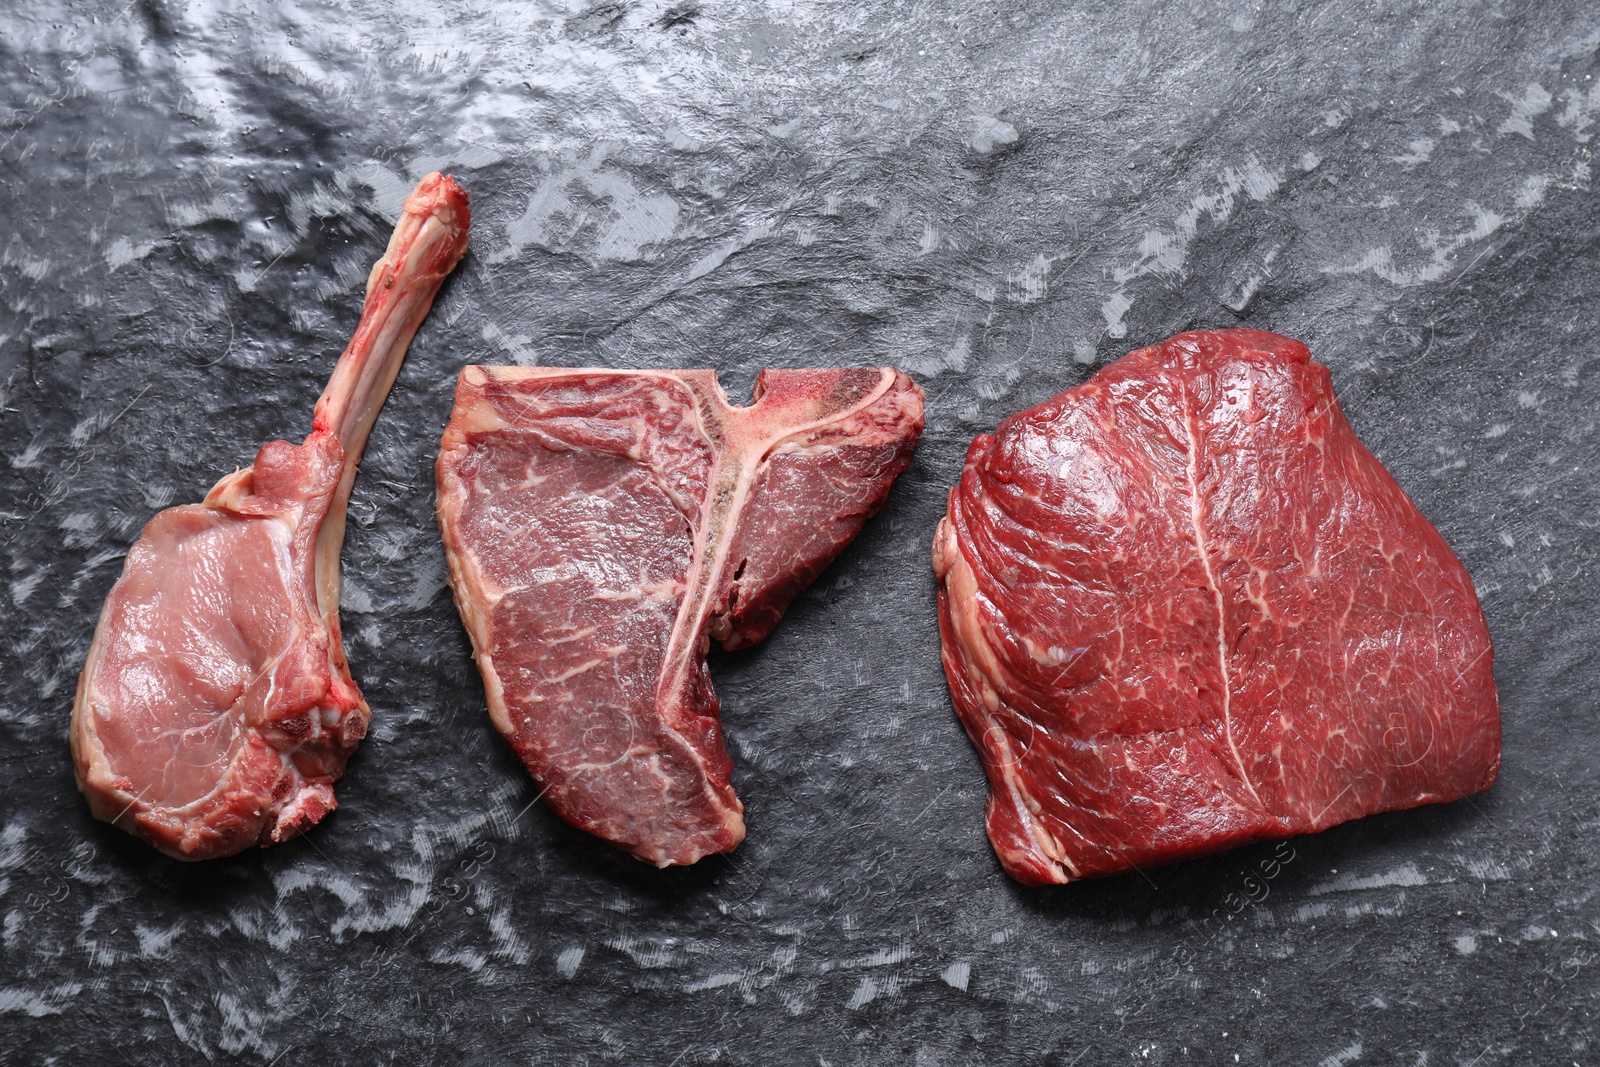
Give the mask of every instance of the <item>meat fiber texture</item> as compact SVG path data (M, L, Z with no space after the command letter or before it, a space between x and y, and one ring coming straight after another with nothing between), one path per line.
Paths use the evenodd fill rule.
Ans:
M746 833L705 656L712 638L729 650L751 646L769 635L791 602L856 535L908 463L923 425L923 392L910 378L889 368L763 371L750 407L731 406L710 370L638 371L473 367L463 370L437 465L440 519L455 597L483 675L490 714L560 817L657 866L689 863L735 847Z
M348 498L362 449L411 341L444 281L466 250L470 213L465 192L447 177L432 173L408 197L388 248L370 272L362 318L315 409L312 433L299 445L274 440L261 448L253 466L223 477L201 503L163 510L146 525L105 602L78 687L70 729L76 776L93 812L180 860L219 857L297 837L336 808L333 786L367 729L371 713L349 671L339 626L339 564Z
M1499 766L1500 727L1490 639L1470 578L1442 538L1354 433L1335 398L1329 374L1298 341L1253 329L1187 333L1129 354L1089 380L975 438L934 540L944 664L956 709L985 766L991 786L986 828L1004 869L1023 883L1041 884L1110 875L1330 826L1371 813L1459 799L1492 786Z

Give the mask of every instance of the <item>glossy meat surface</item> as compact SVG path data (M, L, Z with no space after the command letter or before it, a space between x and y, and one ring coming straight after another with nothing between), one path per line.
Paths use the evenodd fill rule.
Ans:
M796 595L853 539L909 461L923 422L921 390L892 369L764 371L751 407L730 406L711 371L617 371L470 367L463 371L438 463L439 512L457 603L484 677L491 715L561 817L656 865L685 864L735 847L744 836L743 808L735 794L705 653L711 638L735 649L764 639Z
M175 507L154 516L128 554L122 574L106 599L78 687L70 731L77 780L94 813L180 859L207 859L296 837L335 808L334 784L367 728L371 714L346 665L338 618L338 566L348 498L360 453L409 343L443 281L465 251L470 215L464 191L437 173L423 180L409 198L385 255L372 269L361 321L314 412L313 431L300 446L276 440L262 447L253 466L223 478L200 504Z
M1024 883L1048 883L1116 873L1329 826L1370 813L1458 799L1491 786L1499 765L1499 717L1489 636L1470 579L1445 542L1356 436L1338 406L1328 373L1299 342L1256 330L1187 333L1127 355L1081 386L1018 414L975 440L934 542L945 666L956 708L990 775L987 831L1006 870Z

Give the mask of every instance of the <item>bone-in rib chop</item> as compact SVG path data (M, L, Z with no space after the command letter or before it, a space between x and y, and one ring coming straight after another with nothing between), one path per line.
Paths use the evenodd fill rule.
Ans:
M483 673L491 716L561 817L656 865L685 864L735 847L744 836L743 808L729 783L730 769L705 656L711 638L730 650L753 645L771 632L792 600L856 535L907 465L923 424L921 389L893 369L768 370L759 377L752 406L730 406L712 371L628 371L468 367L463 371L437 466L440 518L456 600Z
M338 624L339 558L344 536L346 505L364 444L412 339L441 285L466 250L470 214L466 195L452 179L433 173L408 198L387 250L370 275L361 320L315 409L312 433L299 445L274 440L261 448L253 466L222 478L201 503L164 510L146 525L105 603L77 690L70 730L77 780L94 813L181 860L218 857L292 838L335 808L334 784L367 728L370 712L349 672Z

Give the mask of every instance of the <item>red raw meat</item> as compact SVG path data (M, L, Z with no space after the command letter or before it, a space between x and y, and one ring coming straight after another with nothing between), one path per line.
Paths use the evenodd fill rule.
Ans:
M361 320L314 412L313 431L300 446L274 440L261 448L253 466L221 479L200 504L170 508L149 521L105 603L79 684L70 729L77 780L94 813L181 860L212 858L293 838L334 810L334 784L367 728L370 712L348 670L338 619L339 568L347 501L364 444L416 330L466 247L470 215L466 195L452 179L435 174L423 179L407 201L384 256L370 273Z
M923 424L921 389L893 369L771 370L761 373L751 407L730 406L712 371L626 371L469 367L463 370L437 465L440 519L457 604L474 646L493 722L514 747L558 816L657 866L688 863L735 847L744 837L743 807L729 784L730 769L705 656L712 637L730 650L756 644L774 628L792 600L853 539L907 465Z
M1028 884L1058 883L1208 854L1246 843L1319 830L1366 814L1458 799L1490 787L1498 770L1500 729L1490 639L1471 581L1442 538L1355 435L1336 401L1328 373L1298 341L1251 329L1186 333L1124 357L1083 385L1003 421L995 434L976 437L934 542L944 660L954 704L990 776L987 831L1008 874Z

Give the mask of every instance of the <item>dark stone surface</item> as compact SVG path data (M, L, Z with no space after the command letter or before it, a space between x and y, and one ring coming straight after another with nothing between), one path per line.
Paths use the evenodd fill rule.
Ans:
M5 1063L920 1064L1595 1064L1600 1053L1600 772L1596 768L1600 212L1590 170L1600 119L1600 16L1587 0L1218 4L629 3L535 8L513 3L39 3L0 13L0 532L10 624L0 646L0 1052ZM1185 328L1241 323L1300 336L1329 367L1355 427L1448 538L1477 580L1495 639L1505 723L1504 773L1491 794L1127 878L1036 892L1003 877L982 835L983 774L950 709L939 667L927 544L970 435L1088 375L1096 364ZM458 367L466 361L717 367L738 397L761 366L898 363L928 388L929 434L889 505L762 647L715 663L751 836L733 857L657 873L555 822L490 724L448 593L433 515L431 464ZM178 864L90 818L72 783L65 723L97 609L140 525L159 507L195 499L272 435L296 438L357 314L360 285L412 180L435 166L455 172L476 202L475 247L422 330L374 435L352 503L344 611L353 668L374 709L374 730L339 787L341 811L301 842L197 867Z

